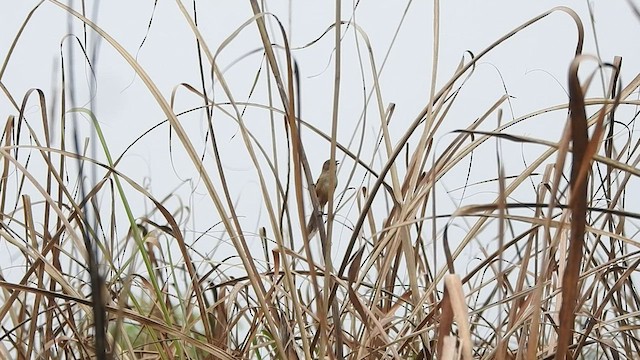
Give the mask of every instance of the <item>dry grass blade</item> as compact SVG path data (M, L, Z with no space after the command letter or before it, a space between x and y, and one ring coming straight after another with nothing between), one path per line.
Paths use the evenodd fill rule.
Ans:
M570 134L572 146L571 189L570 198L571 224L568 254L566 268L562 281L562 304L560 312L560 320L558 334L558 344L556 359L565 359L568 355L568 346L572 341L574 328L575 312L578 295L578 281L582 263L587 211L587 173L581 170L588 167L593 159L587 153L588 136L587 129L587 121L584 103L584 94L577 74L581 58L576 58L572 64L569 72L570 112Z

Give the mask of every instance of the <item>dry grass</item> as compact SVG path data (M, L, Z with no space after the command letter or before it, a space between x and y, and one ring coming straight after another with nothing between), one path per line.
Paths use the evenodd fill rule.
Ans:
M5 91L17 109L5 122L0 151L1 248L21 257L0 273L0 353L4 358L231 359L239 358L318 359L466 359L635 358L640 349L640 293L635 291L640 245L635 238L638 213L632 195L638 179L638 139L633 135L640 75L622 87L619 80L620 58L606 65L582 54L583 25L574 11L558 7L525 23L464 62L442 87L431 84L432 96L397 140L390 135L389 124L402 125L394 116L394 104L384 103L376 76L366 97L376 99L381 163L361 157L361 149L337 141L340 76L335 76L331 132L325 134L300 118L296 88L300 86L284 29L268 31L259 2L251 0L253 16L213 52L199 32L195 14L177 3L199 46L202 84L181 84L168 100L133 56L105 31L78 12L57 1L50 0L100 36L127 61L167 117L159 126L170 126L173 141L190 159L219 222L199 236L185 231L185 207L171 205L172 195L158 200L145 186L117 170L126 152L114 157L91 108L66 108L64 92L59 99L48 99L38 89L18 97ZM522 30L557 12L568 14L578 30L574 60L568 74L569 102L504 121L502 115L510 97L505 94L469 125L440 141L436 134L459 104L458 98L481 58ZM268 215L263 228L249 230L236 208L222 161L213 118L214 110L235 119L261 191L262 211ZM214 60L247 28L257 29L264 48L264 62L255 80L265 76L272 86L265 103L236 102L227 77ZM330 144L332 158L342 158L341 183L328 205L327 225L311 243L302 241L310 208L308 201L315 170L310 168L301 132L314 132ZM195 97L201 105L186 112L201 111L207 123L209 152L214 155L206 161L184 128L174 102L179 89ZM47 101L61 101L62 113L90 118L101 155L95 158L64 121L54 130ZM351 26L369 57L361 62L373 74L379 73L365 31L352 23L336 21L323 36L335 35L334 74L341 73L341 33ZM532 137L516 130L547 113L567 124L559 139ZM244 107L260 109L272 119L271 136L287 140L264 145L243 119ZM536 157L516 172L504 164L503 146L531 148ZM231 250L224 258L202 254L194 244L215 229L217 238ZM481 189L491 191L487 202L457 202L451 194ZM467 168L463 187L443 195L437 188ZM471 167L491 163L494 175L470 184ZM212 75L229 101L215 103L204 84ZM604 95L586 97L596 78L604 79ZM148 205L147 214L134 214L130 203L143 197ZM438 21L434 27L433 75L438 71ZM28 105L39 101L40 114L24 114ZM451 201L457 203L451 213L443 211ZM11 55L11 50L0 71L0 81ZM257 231L261 249L252 239Z

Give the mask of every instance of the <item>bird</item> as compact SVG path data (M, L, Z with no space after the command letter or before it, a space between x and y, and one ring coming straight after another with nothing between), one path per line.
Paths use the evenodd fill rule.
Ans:
M319 211L322 212L329 199L329 197L337 187L337 181L338 181L336 172L339 161L335 160L335 165L332 173L331 170L331 161L330 159L323 162L322 170L314 186L317 199L318 199ZM311 239L317 229L315 216L312 215L307 226L307 233ZM330 188L333 184L333 189Z

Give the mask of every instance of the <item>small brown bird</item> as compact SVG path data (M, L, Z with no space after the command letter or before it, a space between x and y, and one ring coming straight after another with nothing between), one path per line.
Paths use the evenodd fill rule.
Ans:
M322 171L317 180L314 187L318 200L319 210L322 212L329 199L329 197L336 188L337 186L337 176L336 171L339 163L336 159L333 173L331 173L331 160L328 160L323 163ZM312 215L307 226L307 232L310 238L312 237L317 229L314 215ZM331 189L331 185L333 185L333 189Z

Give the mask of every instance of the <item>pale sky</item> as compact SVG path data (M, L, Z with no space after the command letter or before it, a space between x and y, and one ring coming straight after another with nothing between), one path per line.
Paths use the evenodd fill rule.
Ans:
M467 127L506 91L512 96L511 107L503 106L505 120L539 109L566 102L567 71L575 50L577 28L569 15L556 12L496 48L482 60L458 98L438 136L437 149L443 150L453 138L449 131ZM597 34L601 59L610 63L615 55L623 56L622 80L623 86L639 72L640 50L636 40L640 23L626 1L592 2L596 34L589 19L588 1L455 1L440 2L440 43L436 90L450 78L467 50L477 54L494 41L532 17L561 4L572 9L581 17L585 28L585 54L597 55L594 38ZM397 104L389 129L396 142L428 101L431 81L433 38L433 3L428 1L361 1L354 12L354 2L342 1L342 20L355 22L369 37L378 72L389 52L380 80L384 105ZM201 88L194 36L175 1L159 1L154 13L153 1L102 0L94 21L135 57L167 100L176 86L185 83ZM51 2L45 1L35 12L19 40L0 81L18 104L29 89L38 88L46 93L50 113L59 116L61 43L73 43L74 72L76 97L74 106L89 106L91 75L77 42L65 36L71 32L83 42L82 23ZM314 44L305 48L335 22L334 1L271 1L267 3L272 41L283 44L274 21L277 16L289 34L302 77L302 119L330 133L334 74L333 32ZM146 187L160 200L173 192L193 210L185 226L191 241L219 220L193 166L175 136L170 142L166 123L146 136L132 148L118 169ZM114 156L118 156L135 139L166 118L136 73L106 41L99 41L92 31L88 33L91 47L99 44L95 112ZM267 223L257 177L236 123L218 110L214 121L224 166L241 221L249 234ZM361 129L358 124L363 107L363 80L369 94L373 84L366 45L361 37L357 41L352 27L343 26L342 79L340 92L338 140L356 152ZM266 90L262 54L256 51L261 45L254 23L249 25L216 57L236 100L267 104ZM248 1L198 1L198 27L214 54L231 34L253 16ZM13 39L36 1L3 0L0 16L0 54L4 60ZM566 112L555 112L514 128L512 133L557 140L566 119ZM379 126L378 107L373 100L368 109L362 158L379 171L386 152L373 153ZM206 153L205 165L213 167L210 144L204 144L205 119L200 111L180 118L197 150ZM269 112L249 107L244 115L245 123L272 156ZM329 144L305 129L304 142L315 177L329 153ZM540 149L504 144L507 175L517 174L524 166L523 158L534 159ZM493 144L477 155L469 182L485 180L496 176ZM361 185L364 172L359 168L349 184L344 183L355 163L338 152L341 161L339 191ZM194 95L183 89L176 91L176 113L202 104ZM442 191L463 186L467 163L443 181ZM280 167L287 155L281 117L276 117ZM0 116L18 115L4 92L0 96ZM469 202L491 201L496 193L468 190ZM442 212L451 212L461 193L452 192L441 200ZM138 217L150 209L137 194L130 199ZM350 206L341 209L337 221L354 220L357 210ZM39 119L35 100L31 100L26 117ZM215 102L227 101L218 83L214 88ZM599 77L593 87L594 94L601 95ZM177 198L168 202L171 211L180 205ZM87 135L88 120L77 117ZM92 5L99 2L89 0L87 13L93 17ZM257 89L250 98L249 93L258 75ZM182 1L188 12L192 12L192 2ZM594 70L594 61L585 63L585 70ZM98 146L97 159L105 160ZM72 6L79 10L80 2L74 1ZM208 90L211 96L211 81L207 78ZM343 240L338 228L337 243ZM276 96L274 106L282 108ZM362 69L356 52L359 47ZM121 238L127 229L119 228ZM212 246L202 245L205 252Z

